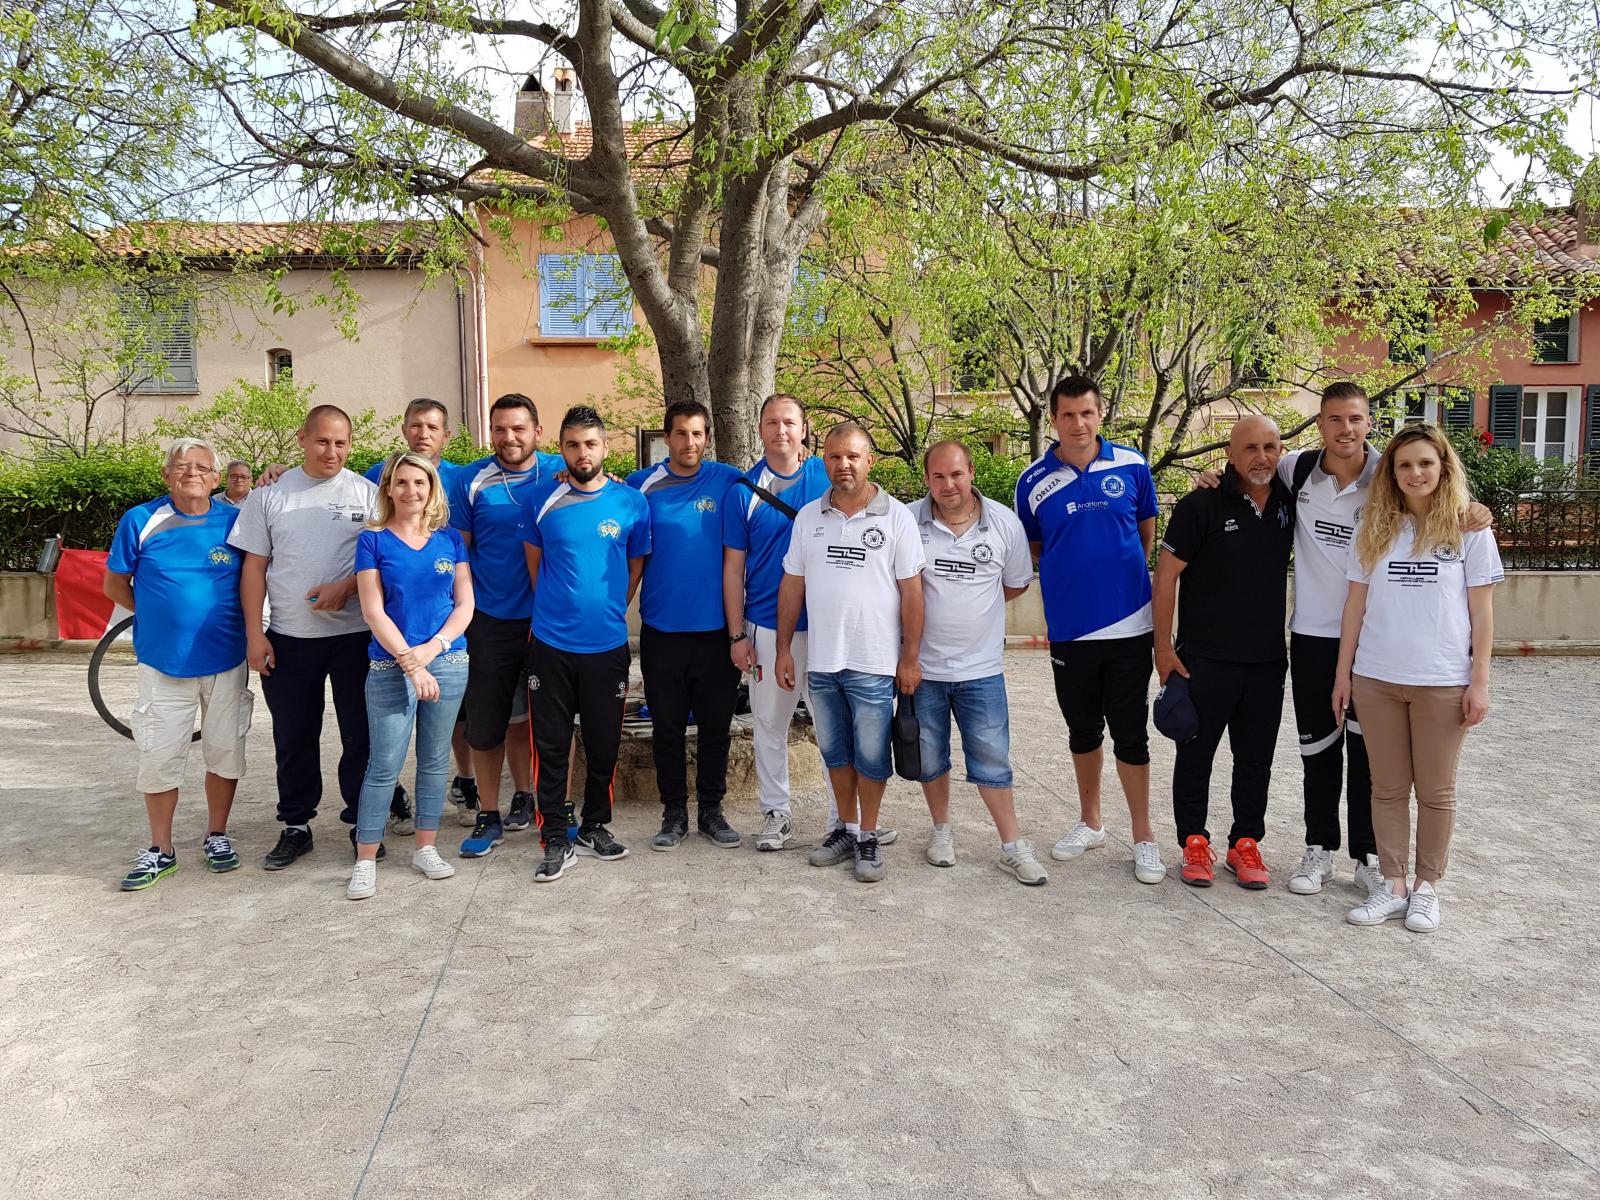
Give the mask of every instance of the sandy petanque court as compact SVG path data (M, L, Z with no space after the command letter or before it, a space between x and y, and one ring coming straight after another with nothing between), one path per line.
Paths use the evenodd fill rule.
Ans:
M203 871L198 755L179 815L179 872L142 895L115 889L145 834L130 748L91 713L81 657L24 654L0 660L0 845L0 1196L331 1197L1273 1196L1600 1197L1600 896L1586 865L1600 828L1595 791L1600 659L1497 659L1490 720L1469 738L1441 932L1350 928L1350 863L1319 897L1293 897L1282 887L1301 850L1299 763L1286 715L1263 850L1274 877L1271 891L1134 881L1126 811L1108 786L1108 848L1051 868L1049 886L1025 890L993 867L994 840L974 791L957 784L957 867L925 866L926 812L913 785L891 783L886 811L902 833L879 886L807 866L802 851L722 850L694 837L670 855L647 850L659 809L621 794L614 832L635 851L618 864L586 859L555 887L535 887L531 831L434 884L390 858L373 901L345 901L349 846L326 800L310 857L277 875L256 866L275 836L269 719L260 704L232 830L247 865L224 877ZM1077 813L1069 757L1043 654L1008 654L1019 806L1042 859ZM1154 796L1164 853L1171 868L1170 744L1155 738ZM1226 829L1226 748L1213 786L1212 829ZM798 814L805 847L822 824L815 790ZM728 814L747 836L760 816L748 802ZM452 862L460 832L448 814L441 845ZM336 738L330 717L324 736L330 782Z

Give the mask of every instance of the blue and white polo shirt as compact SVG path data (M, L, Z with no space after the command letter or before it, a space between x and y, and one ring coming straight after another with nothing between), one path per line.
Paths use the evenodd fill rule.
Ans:
M1082 473L1060 460L1056 442L1018 478L1015 509L1029 541L1040 543L1039 573L1050 641L1103 640L1136 636L1153 630L1151 581L1139 525L1157 515L1154 481L1145 459L1135 450L1100 438L1098 455Z
M529 580L523 543L526 533L527 497L566 467L561 456L538 451L524 471L509 471L492 455L451 473L446 483L450 526L470 537L469 552L476 610L501 620L529 619L533 610L533 589Z
M740 474L735 467L718 462L703 461L692 475L677 474L666 462L633 472L625 482L645 496L650 506L652 550L644 570L640 594L640 618L654 629L666 632L724 631L726 622L720 582L723 556L722 529L730 489Z

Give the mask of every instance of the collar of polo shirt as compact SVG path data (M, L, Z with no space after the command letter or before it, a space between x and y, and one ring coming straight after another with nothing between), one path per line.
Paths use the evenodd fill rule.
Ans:
M876 515L885 515L889 510L889 503L887 494L881 486L874 484L869 485L875 488L875 493L861 513L855 514L841 514L846 516L867 514ZM833 505L833 487L830 485L822 500L822 512L839 512Z

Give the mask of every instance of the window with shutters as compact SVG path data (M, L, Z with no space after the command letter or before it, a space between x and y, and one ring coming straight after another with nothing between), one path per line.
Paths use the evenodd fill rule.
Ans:
M1554 459L1568 463L1575 459L1580 421L1581 390L1576 387L1556 388L1526 388L1522 391L1519 436L1522 452L1537 459Z
M1533 331L1534 363L1575 363L1579 361L1578 348L1579 313L1575 312L1567 317L1553 321L1536 323Z
M286 383L293 378L293 355L288 349L276 348L266 352L266 382L269 387L275 386L280 380Z
M195 311L191 301L142 290L128 290L120 301L128 345L128 374L123 390L133 394L181 395L198 393Z
M599 339L626 334L635 327L631 292L617 256L588 254L540 254L538 261L540 336L548 338Z
M1470 427L1475 423L1474 394L1470 389L1454 387L1422 387L1402 390L1398 395L1399 402L1393 424L1395 430L1407 425L1436 424L1449 428Z

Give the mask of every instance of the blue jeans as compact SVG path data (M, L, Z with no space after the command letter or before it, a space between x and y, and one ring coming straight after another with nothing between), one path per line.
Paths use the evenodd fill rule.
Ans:
M894 677L844 669L837 672L808 672L808 680L816 738L825 766L831 769L853 767L860 776L875 781L885 781L892 775L891 750L891 728L894 698Z
M1014 782L1009 760L1009 709L1003 674L978 679L950 682L923 679L914 696L924 783L940 778L951 771L951 712L962 735L967 782L985 788L1010 788Z
M427 668L439 683L440 699L420 704L405 672L397 667L373 663L364 686L371 749L360 793L357 823L357 841L366 844L381 843L396 783L405 761L415 726L417 764L414 791L415 823L417 830L439 830L450 763L451 739L467 680L467 654L460 651L436 657Z

